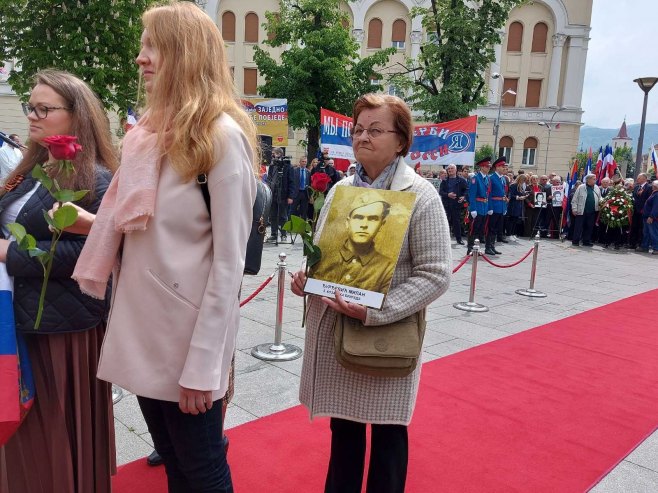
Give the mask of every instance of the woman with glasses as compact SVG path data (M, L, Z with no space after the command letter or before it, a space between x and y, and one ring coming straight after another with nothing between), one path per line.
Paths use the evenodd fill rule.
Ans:
M42 214L53 206L54 200L46 189L30 175L38 163L65 188L91 191L76 205L92 213L96 213L118 163L112 143L108 119L99 100L84 82L65 72L47 70L37 74L29 101L23 106L29 125L29 146L22 161L8 178L4 189L0 191L0 227L2 231L0 242L0 261L14 281L14 307L16 327L25 337L36 388L34 404L16 433L8 442L0 455L0 490L4 493L30 493L111 492L110 476L114 469L114 427L110 384L96 379L96 374L108 309L108 303L82 294L71 275L87 236L65 232L59 241L45 296L44 312L39 329L34 328L43 275L40 263L20 249L9 233L7 225L16 221L37 239L39 249L49 250L52 234ZM69 177L57 173L56 168L47 166L55 161L43 140L52 135L74 135L83 148L73 161L75 172Z
M367 326L377 326L393 323L421 311L447 290L451 275L451 253L449 228L440 197L428 181L415 173L404 161L413 137L412 115L408 107L398 96L367 94L358 99L354 106L353 149L357 161L355 174L340 181L336 186L351 186L413 192L417 195L409 226L394 272L392 281L382 309L376 310L345 301L337 291L334 299L309 296L304 357L299 400L309 409L311 416L331 416L331 452L325 490L332 493L361 493L364 472L367 424L371 424L371 450L366 491L370 493L400 493L404 491L407 471L408 453L407 427L413 414L420 375L419 365L409 376L398 378L371 376L345 369L335 359L333 328L338 313L357 319ZM291 288L296 295L303 296L305 273L299 270L293 277ZM321 234L336 189L327 195L327 206L323 208L319 219L317 236Z
M120 169L115 176L93 225L73 276L84 292L103 297L100 287L116 266L111 314L97 375L135 394L154 443L164 462L170 492L232 492L233 488L222 436L222 398L227 393L240 316L238 299L252 219L258 169L256 127L235 97L235 89L220 31L210 17L192 2L174 2L146 10L142 18L144 28L137 62L146 92L145 114L123 139ZM204 200L202 184L206 186L208 202Z

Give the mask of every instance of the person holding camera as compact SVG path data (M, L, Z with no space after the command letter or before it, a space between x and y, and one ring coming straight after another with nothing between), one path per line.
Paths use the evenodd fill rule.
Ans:
M271 234L267 241L272 242L277 242L277 232L280 231L281 241L286 241L287 237L286 232L281 228L288 218L288 208L293 202L297 194L295 179L292 166L289 158L285 157L282 147L275 147L272 152L272 161L268 169L267 182L272 191L272 205L270 209L270 220Z
M319 160L318 164L311 172L311 177L316 173L324 173L328 175L331 180L329 184L325 193L327 194L334 185L339 181L340 181L340 177L333 165L333 160L328 156L328 152L323 152L322 156Z

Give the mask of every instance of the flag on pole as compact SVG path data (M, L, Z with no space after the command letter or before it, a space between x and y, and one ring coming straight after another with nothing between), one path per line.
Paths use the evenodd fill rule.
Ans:
M34 402L34 384L26 347L22 335L16 332L13 307L13 279L8 275L5 263L0 262L0 446L4 445L16 431Z
M569 183L570 189L574 184L577 180L578 176L578 163L577 159L575 159L570 174L571 177Z
M586 183L586 176L592 172L592 156L591 151L588 157L586 165L582 179L582 183Z
M654 176L658 176L658 154L656 151L654 144L652 143L651 147L650 162L653 167L653 172ZM647 170L648 172L649 168L649 166Z
M124 131L126 132L132 128L133 126L137 124L137 119L135 114L132 108L128 108L127 114L126 121L124 125Z
M603 151L602 147L600 147L597 159L596 168L595 166L596 181L597 185L599 185L603 176L602 177L603 169Z
M604 160L603 170L608 173L607 175L610 179L614 175L617 169L617 165L613 157L612 150L611 146L607 145L605 153Z

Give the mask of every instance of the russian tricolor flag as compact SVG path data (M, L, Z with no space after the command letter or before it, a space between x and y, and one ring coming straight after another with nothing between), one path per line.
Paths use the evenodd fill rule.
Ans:
M13 280L7 273L5 262L0 262L0 446L4 445L16 431L34 402L35 388L31 368L24 340L22 336L16 332L13 308Z

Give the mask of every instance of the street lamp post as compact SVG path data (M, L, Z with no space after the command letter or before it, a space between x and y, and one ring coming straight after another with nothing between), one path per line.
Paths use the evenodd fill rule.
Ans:
M658 78L654 77L644 77L633 80L637 83L644 93L644 97L643 108L640 131L637 150L634 177L636 180L641 170L643 142L647 108L648 98L648 94L658 81Z
M498 148L498 140L500 121L502 105L502 101L503 97L507 94L516 95L516 92L511 89L508 89L503 92L501 88L501 92L499 100L497 116L495 124L494 143L493 150L494 154L492 157L492 161L497 160ZM504 80L502 75L498 73L494 73L491 78Z
M547 162L549 153L551 132L556 128L553 124L554 119L557 113L565 109L565 107L556 108L550 120L548 123L544 121L537 123L541 126L545 126L547 128L548 132L547 144L545 156L545 164L544 175L548 174L547 173Z

